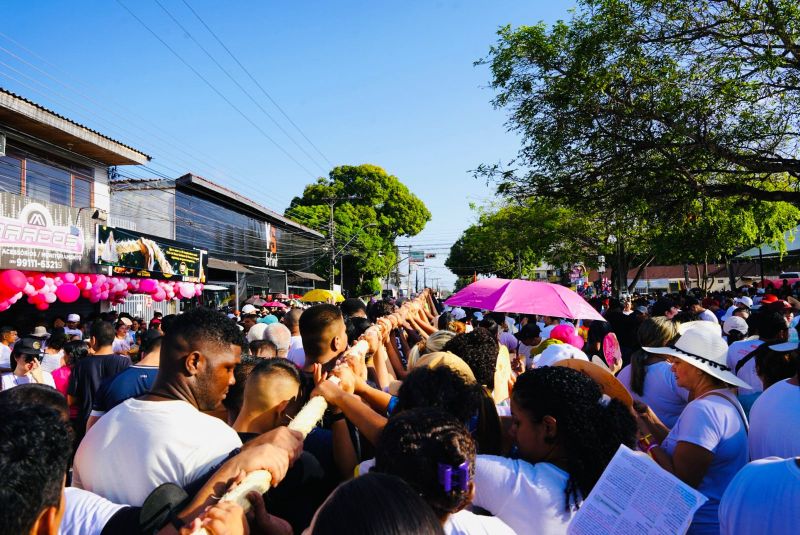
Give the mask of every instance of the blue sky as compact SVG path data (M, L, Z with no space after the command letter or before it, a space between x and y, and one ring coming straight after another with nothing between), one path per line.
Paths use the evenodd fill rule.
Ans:
M521 25L566 18L574 0L398 1L278 1L120 0L192 68L188 67L115 0L55 1L5 0L0 25L0 85L154 156L151 170L127 168L122 172L135 177L155 176L156 172L172 177L191 171L227 186L279 212L316 177L326 175L332 165L374 163L395 175L426 203L434 217L421 235L399 241L439 255L428 263L428 279L439 278L443 287L453 283L454 276L443 265L449 246L475 218L468 205L492 200L494 190L471 177L469 170L482 163L507 159L515 154L519 141L504 129L505 113L490 106L489 71L472 63L486 54L501 24ZM299 133L238 66L187 7L188 3L303 133ZM205 55L197 41L251 94L257 105ZM257 128L240 115L219 93L256 124ZM158 5L158 1L175 17L183 29ZM259 106L292 137L287 137ZM191 70L198 71L216 91Z

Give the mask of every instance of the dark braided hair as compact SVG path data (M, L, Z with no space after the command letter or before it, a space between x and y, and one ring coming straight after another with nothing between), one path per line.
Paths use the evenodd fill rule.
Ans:
M456 485L447 493L438 479L438 464L442 463L456 468L466 461L471 481L474 475L476 448L468 430L452 416L439 409L419 408L402 412L391 418L382 432L376 452L375 471L394 475L404 480L421 495L439 517L443 519L470 504L470 487L463 490Z
M565 506L566 510L587 496L621 444L633 448L636 440L636 423L628 408L617 400L612 399L605 407L600 401L603 393L598 385L586 375L566 367L553 366L532 369L519 376L513 391L513 401L525 413L517 416L539 423L547 414L557 421L557 435L555 440L561 443L566 454L566 470L569 476L565 494Z

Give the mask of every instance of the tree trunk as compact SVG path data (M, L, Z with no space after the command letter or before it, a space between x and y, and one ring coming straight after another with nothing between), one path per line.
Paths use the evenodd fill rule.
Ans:
M725 256L725 262L726 270L728 274L729 283L731 291L736 291L736 277L734 271L733 273L734 268L734 264L729 257Z
M642 274L647 267L652 263L655 258L655 255L652 255L649 257L637 267L637 271L631 283L627 287L628 292L632 293Z

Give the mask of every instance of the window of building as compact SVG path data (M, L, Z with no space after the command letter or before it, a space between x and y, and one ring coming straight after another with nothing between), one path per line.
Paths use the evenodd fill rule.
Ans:
M0 157L0 191L16 194L20 194L21 190L22 170L22 159L7 155Z
M89 179L81 177L78 175L73 174L73 191L72 206L77 208L93 206L92 197L92 181Z
M44 201L65 205L71 205L71 172L29 159L26 162L25 185L25 194L29 197Z
M78 208L93 206L93 181L90 168L85 168L69 162L57 162L45 161L47 157L29 153L21 149L0 158L0 191L25 195L34 199Z

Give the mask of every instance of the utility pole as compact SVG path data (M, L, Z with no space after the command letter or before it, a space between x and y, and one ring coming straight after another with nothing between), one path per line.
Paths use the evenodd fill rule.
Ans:
M362 198L358 196L344 196L342 197L330 197L322 199L329 207L329 245L330 249L329 284L330 290L334 290L334 278L336 253L335 244L335 234L334 207L338 202L356 200Z

